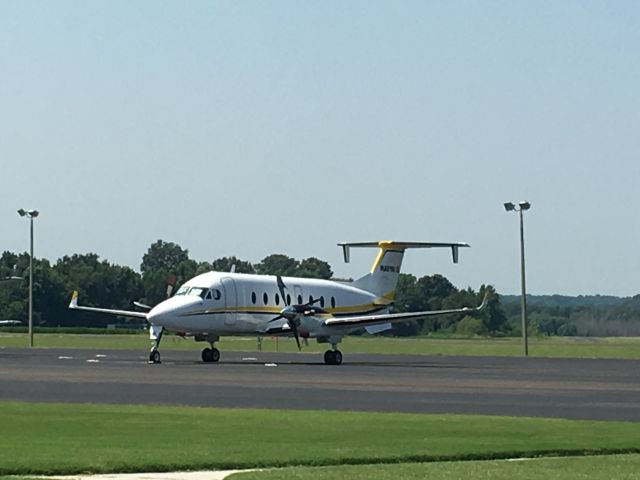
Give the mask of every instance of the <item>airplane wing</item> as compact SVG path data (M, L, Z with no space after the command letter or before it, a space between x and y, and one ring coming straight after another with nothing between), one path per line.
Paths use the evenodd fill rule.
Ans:
M100 308L93 307L79 306L78 303L78 291L73 291L72 297L68 308L78 310L90 311L95 312L100 312L115 315L128 317L135 318L147 318L147 313L143 312L121 310Z
M405 321L417 318L421 318L431 316L459 313L465 313L479 311L486 307L488 300L488 296L485 296L481 304L477 307L465 307L458 309L412 312L389 314L384 314L364 316L342 317L335 317L327 318L324 322L324 326L328 327L343 328L348 328L363 327L387 323L392 323Z

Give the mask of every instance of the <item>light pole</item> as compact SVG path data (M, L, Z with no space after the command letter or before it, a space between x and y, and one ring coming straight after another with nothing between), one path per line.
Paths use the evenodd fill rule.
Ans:
M28 217L30 220L30 251L29 274L29 310L28 319L29 341L29 347L34 347L33 336L33 247L34 243L33 238L33 219L37 217L40 213L36 210L30 210L26 211L23 209L19 209L18 214L22 217Z
M521 270L521 312L522 332L524 352L524 356L528 356L528 328L526 304L525 262L524 243L524 235L523 212L527 210L531 207L530 203L526 201L520 201L517 206L511 202L504 203L504 207L507 212L516 211L519 213L520 223Z

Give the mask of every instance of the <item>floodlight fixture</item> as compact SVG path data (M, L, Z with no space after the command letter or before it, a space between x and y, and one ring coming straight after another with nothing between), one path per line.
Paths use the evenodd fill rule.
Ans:
M22 209L22 208L17 211L20 216L24 217L26 216L30 218L34 218L38 217L39 213L39 211L33 209L27 210Z
M506 211L511 211L515 210L515 205L511 202L506 202L508 203L504 203L504 207Z
M525 201L520 201L522 202L519 202L520 209L526 211L526 210L530 209L531 206L529 202Z

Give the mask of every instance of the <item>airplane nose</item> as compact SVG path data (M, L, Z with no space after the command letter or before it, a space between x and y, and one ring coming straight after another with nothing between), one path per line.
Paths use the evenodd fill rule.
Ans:
M199 299L182 299L172 298L162 302L151 309L147 317L149 324L163 326L169 326L173 325L180 314L189 311L195 305L200 303Z
M147 316L147 321L153 325L163 325L163 320L166 320L168 308L160 306L163 304L159 304L151 309Z

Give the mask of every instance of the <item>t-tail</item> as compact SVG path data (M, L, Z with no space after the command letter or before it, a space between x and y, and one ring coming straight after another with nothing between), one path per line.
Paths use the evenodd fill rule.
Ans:
M343 248L344 260L348 263L350 259L350 248L361 247L378 247L379 251L369 273L353 282L353 286L370 292L376 295L381 304L392 303L395 297L397 283L405 250L411 248L451 248L453 263L458 263L459 253L459 248L471 246L469 244L460 242L452 243L412 242L386 241L376 242L345 242L337 244Z

